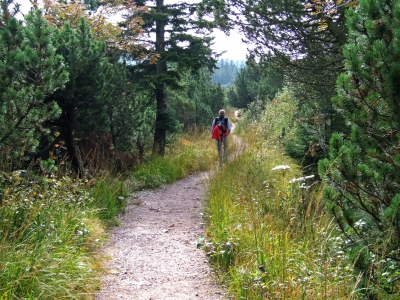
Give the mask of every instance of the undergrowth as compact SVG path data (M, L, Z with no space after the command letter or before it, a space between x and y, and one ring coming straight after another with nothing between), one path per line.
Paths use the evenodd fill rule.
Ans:
M8 183L4 191L0 212L0 299L56 299L77 298L81 295L94 290L97 286L95 258L90 254L99 244L103 236L103 227L96 215L95 202L83 181L75 181L66 177L57 179L45 177L32 177L22 178L17 173L3 179L2 184Z
M352 268L341 249L341 239L330 219L324 212L321 197L320 187L308 179L302 177L297 165L284 156L279 149L258 147L247 147L247 151L217 171L210 184L207 206L206 217L208 224L207 235L204 242L206 251L228 285L231 295L236 299L356 299L358 296L354 289L356 281L352 274Z

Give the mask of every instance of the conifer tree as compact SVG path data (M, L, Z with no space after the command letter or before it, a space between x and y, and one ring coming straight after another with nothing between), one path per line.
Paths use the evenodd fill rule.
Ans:
M59 107L52 99L46 102L45 97L63 87L68 78L63 58L57 54L54 42L57 30L47 25L39 10L35 10L26 16L24 24L14 18L8 18L0 29L0 46L1 50L0 55L0 152L7 151L7 161L15 162L15 159L20 159L26 155L32 156L36 151L39 144L40 136L50 134L43 124L48 120L55 119L60 113ZM18 166L14 164L13 168Z
M153 105L148 105L146 94L142 92L134 78L130 78L129 63L133 60L139 60L145 54L141 51L146 45L137 40L141 33L141 19L138 13L146 11L146 7L137 7L134 1L121 1L81 2L69 1L65 3L44 0L45 17L51 25L57 26L63 32L60 41L70 41L69 35L77 31L90 38L90 42L94 48L103 49L103 42L106 46L105 52L102 50L92 57L93 65L84 68L94 69L99 68L95 71L87 71L83 68L91 59L82 64L79 57L75 58L77 62L71 61L71 65L80 64L82 68L74 68L72 81L78 76L78 81L83 84L78 89L83 90L82 86L87 85L86 89L91 90L85 101L78 100L74 114L74 138L80 139L86 150L93 145L93 138L97 138L97 143L103 147L109 147L118 151L135 151L132 145L136 144L141 156L147 143L154 125L152 121L154 109ZM60 50L69 60L73 58L72 47L60 42ZM123 27L107 21L117 15L126 21ZM125 63L121 59L124 54L133 52L137 51L137 56ZM60 119L58 125L62 128L66 123ZM82 31L82 17L85 21L86 25ZM81 75L77 74L81 69L85 73ZM78 49L74 55L79 56ZM151 52L147 58L152 59ZM96 11L88 10L97 7Z
M82 17L76 30L72 29L66 22L58 37L57 52L63 56L68 65L69 80L64 89L55 92L46 99L50 100L54 99L62 110L62 114L57 121L50 124L60 129L60 134L58 138L64 141L73 166L76 171L82 172L81 160L76 150L75 140L81 132L86 133L90 131L101 131L105 128L109 128L109 119L107 113L107 94L104 90L106 83L109 78L110 74L108 74L109 63L106 57L105 44L104 42L92 40L90 29Z
M207 126L207 127L211 124L211 120L217 115L219 110L224 107L224 94L222 89L219 84L213 84L211 81L211 76L210 71L204 68L198 74L192 75L188 84L188 94L191 99L195 105L194 110L192 116L192 125L203 126Z
M201 33L202 28L200 23L194 16L196 5L183 2L174 4L164 4L164 0L153 0L154 5L148 5L149 9L148 13L142 15L144 23L142 27L147 32L155 35L155 40L149 40L154 46L153 51L157 52L158 58L156 64L151 60L143 60L134 65L132 70L143 82L152 89L156 104L156 114L153 149L153 153L159 155L163 155L165 150L167 131L173 130L176 126L176 120L174 117L174 112L169 108L167 98L167 88L180 89L179 82L181 74L187 70L197 71L204 67L211 69L215 67L216 61L210 48L212 40L211 37L195 35L191 32L196 32ZM137 5L144 5L146 1L137 1Z
M247 65L241 69L234 81L234 86L228 90L228 100L231 105L237 108L247 108L249 104L256 101L261 102L265 102L273 99L277 92L282 88L283 80L282 73L276 72L273 68L264 66L262 67L254 63L252 66Z
M233 86L234 81L244 62L235 62L231 60L226 60L222 59L218 61L217 68L213 73L212 77L212 81L216 83L219 83L222 87L223 88L229 88Z
M330 141L329 158L320 162L319 167L320 175L326 180L327 186L324 193L328 209L335 217L346 238L346 244L355 261L355 265L367 281L369 276L372 283L393 292L399 279L400 247L400 29L400 0L359 0L359 7L352 9L347 13L349 33L348 43L344 50L347 72L340 75L337 81L338 96L333 100L336 107L345 117L351 129L350 136L339 133L334 134ZM372 265L377 261L385 262L380 265Z
M180 83L185 88L178 90L169 90L169 103L175 112L176 111L177 120L182 124L184 129L191 129L195 126L209 128L213 119L221 108L224 107L225 101L224 103L225 97L224 92L220 85L212 82L211 77L211 73L208 69L204 68L194 74L188 70L184 75Z

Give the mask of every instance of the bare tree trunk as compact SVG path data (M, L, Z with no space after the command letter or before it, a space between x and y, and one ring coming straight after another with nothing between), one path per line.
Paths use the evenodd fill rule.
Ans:
M154 137L153 150L153 154L163 156L165 151L166 135L165 118L167 106L167 98L166 85L162 78L163 78L163 75L167 73L167 66L163 59L163 55L165 44L165 26L166 22L161 18L156 21L156 52L160 54L160 58L158 60L156 68L156 72L159 79L156 85L156 120ZM156 10L161 14L164 9L164 0L156 0Z

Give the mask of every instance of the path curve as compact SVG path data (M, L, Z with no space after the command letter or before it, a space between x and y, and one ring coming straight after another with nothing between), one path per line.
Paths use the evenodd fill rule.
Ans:
M215 281L214 275L204 251L196 247L197 239L204 235L205 225L202 215L204 207L207 178L207 173L198 173L189 176L172 184L164 186L156 190L148 190L135 193L124 214L119 217L120 226L115 228L109 232L110 241L101 251L111 258L105 267L110 271L104 276L102 288L94 299L100 300L126 299L137 300L191 300L195 299L206 300L212 300L227 299L226 293Z

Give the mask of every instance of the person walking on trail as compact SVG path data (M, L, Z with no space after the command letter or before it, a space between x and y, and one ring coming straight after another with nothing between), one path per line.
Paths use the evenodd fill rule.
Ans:
M216 139L219 158L221 163L222 162L227 160L228 150L228 135L230 134L231 130L231 125L229 120L225 115L225 110L221 109L218 116L213 120L211 130L211 135L213 139ZM223 151L222 149L223 146Z

